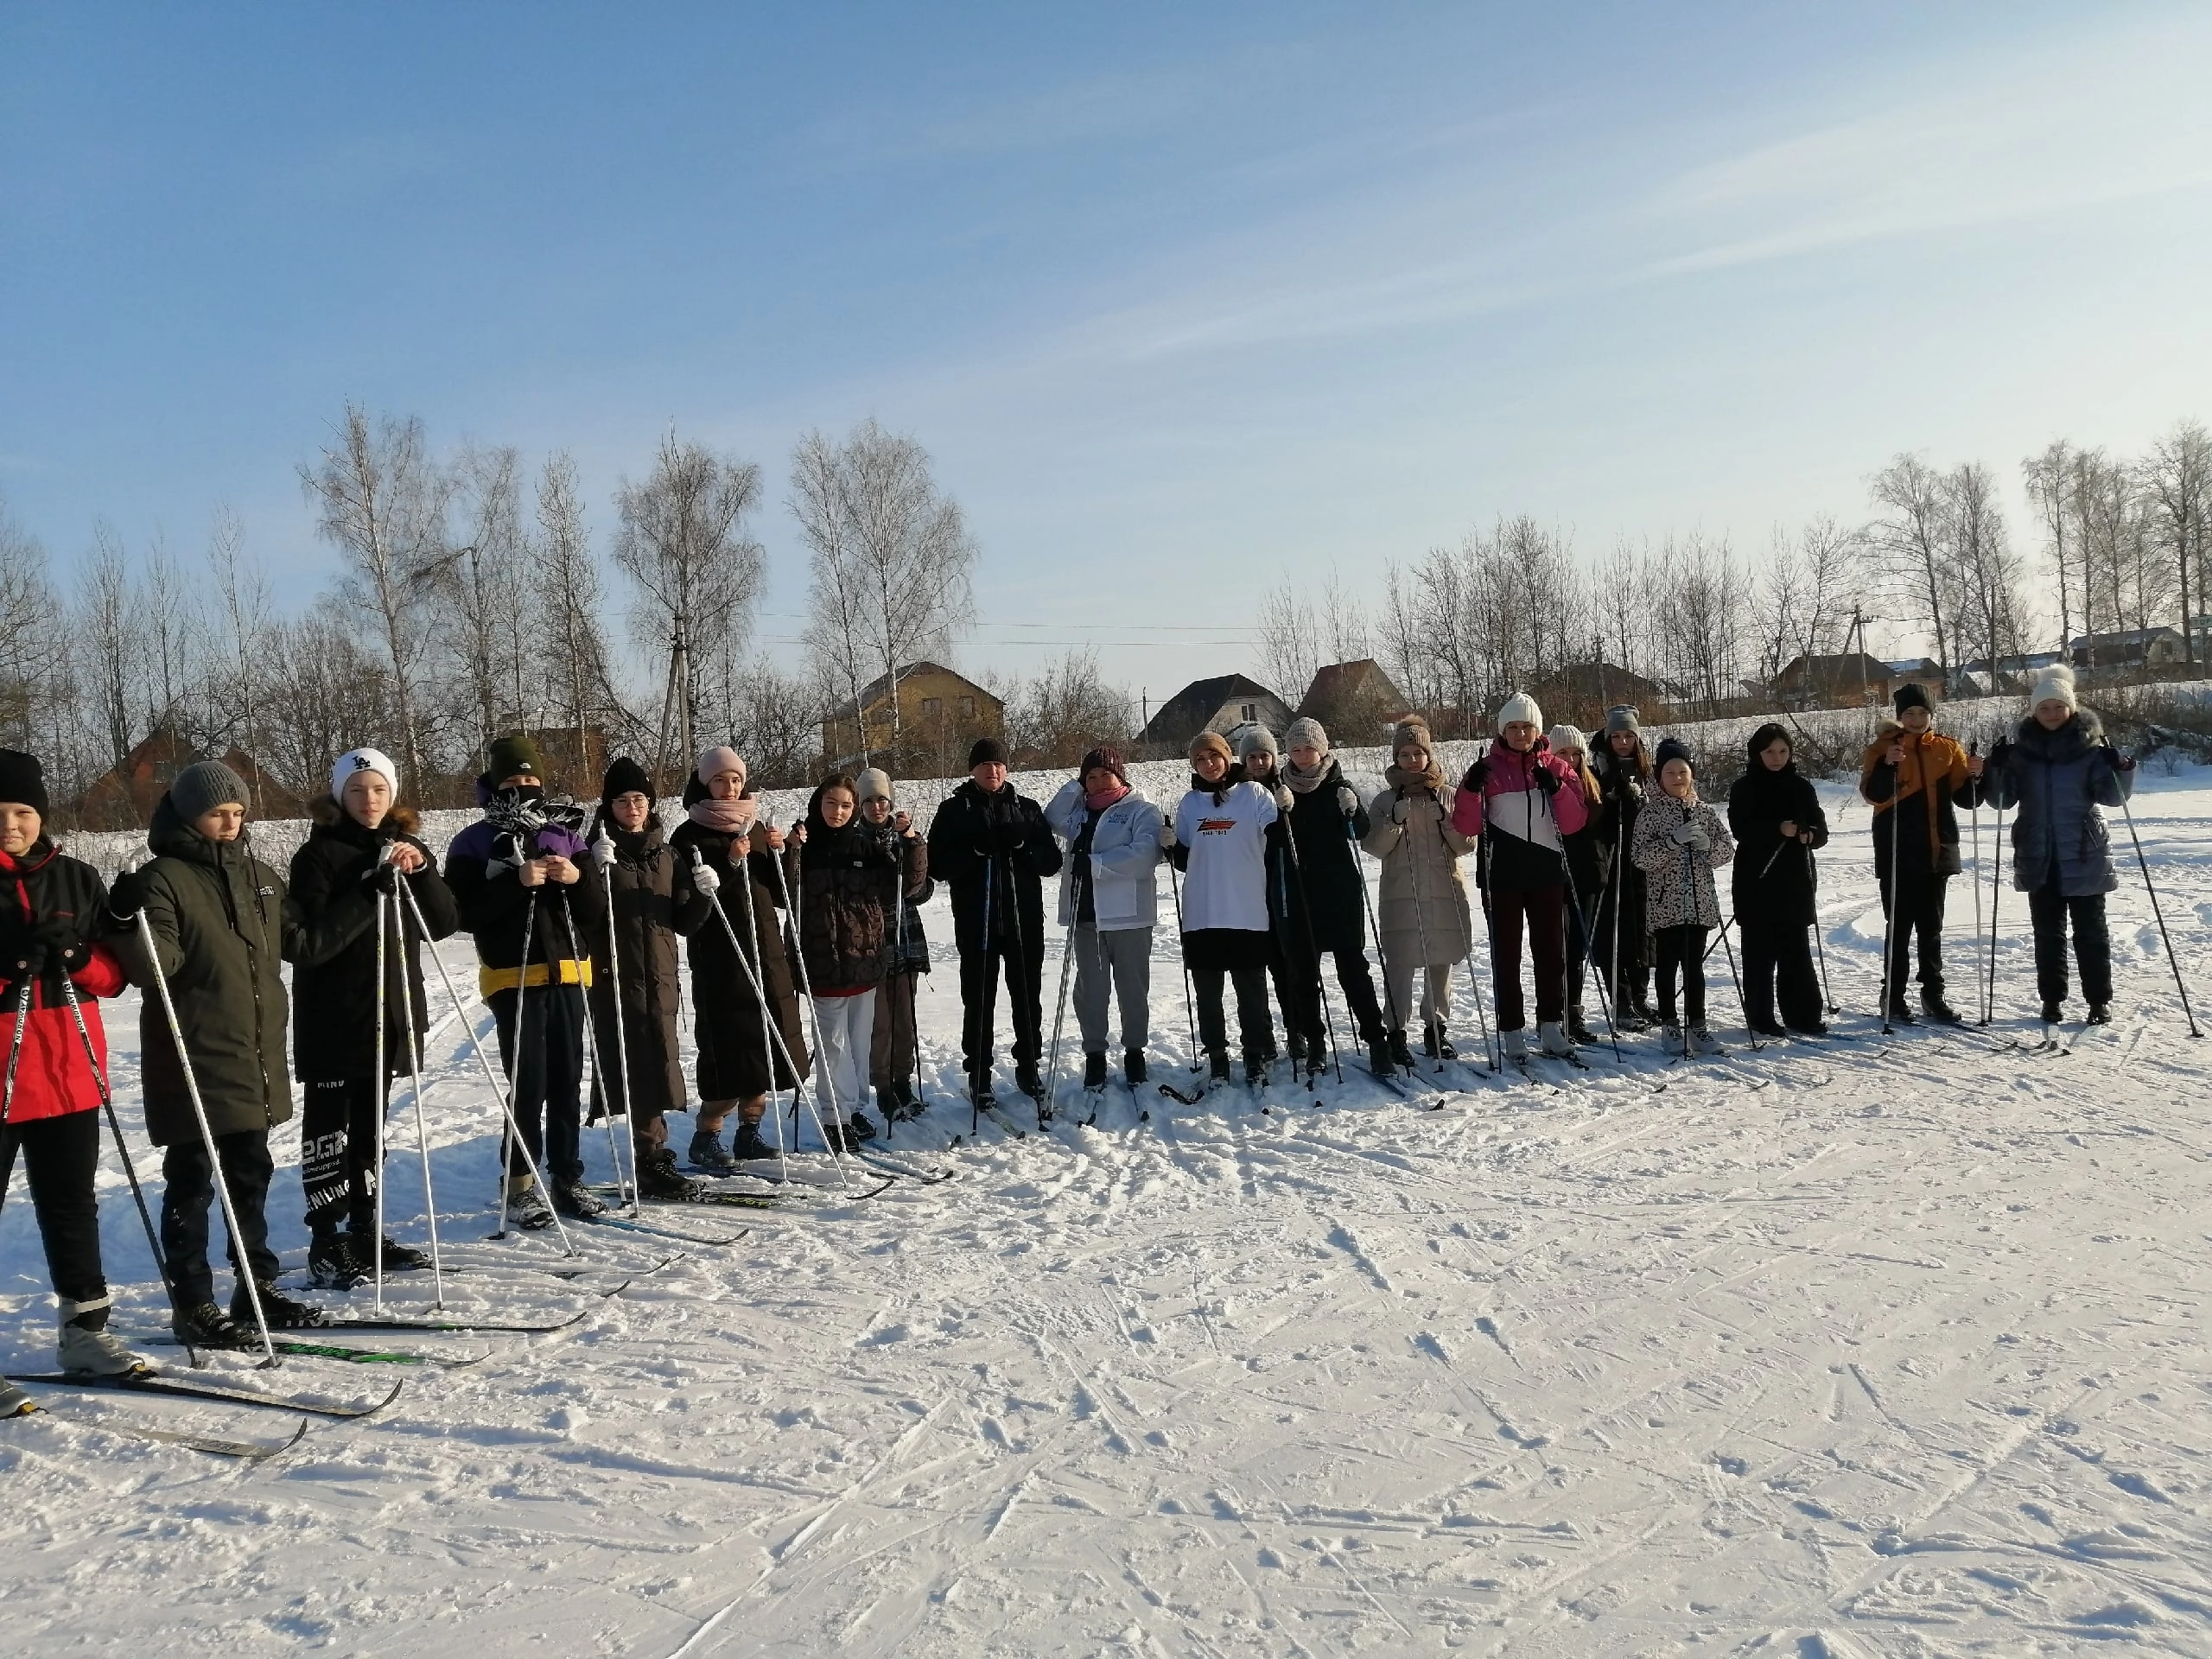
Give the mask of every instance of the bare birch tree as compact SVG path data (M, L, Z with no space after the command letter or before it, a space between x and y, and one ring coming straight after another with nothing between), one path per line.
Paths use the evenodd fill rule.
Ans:
M2025 458L2021 464L2024 486L2043 526L2045 546L2057 579L2059 640L2062 652L2069 648L2073 636L2074 605L2079 586L2070 569L2078 556L2078 540L2074 534L2074 518L2070 504L2075 453L2068 440L2053 440L2041 454Z
M2136 471L2149 531L2168 569L2178 607L2178 625L2186 643L2186 661L2197 666L2198 632L2195 620L2207 610L2204 591L2209 540L2212 540L2212 437L2200 421L2184 420L2156 442Z
M1903 452L1868 481L1871 500L1885 514L1871 526L1868 543L1913 620L1927 624L1934 640L1936 659L1948 671L1953 668L1948 562L1945 543L1947 498L1942 478L1919 455Z

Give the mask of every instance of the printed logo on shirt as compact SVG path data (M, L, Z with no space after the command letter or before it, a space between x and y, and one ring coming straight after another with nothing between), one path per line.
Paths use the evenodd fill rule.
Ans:
M1230 833L1236 828L1239 821L1233 818L1201 818L1198 827L1200 835L1218 835Z

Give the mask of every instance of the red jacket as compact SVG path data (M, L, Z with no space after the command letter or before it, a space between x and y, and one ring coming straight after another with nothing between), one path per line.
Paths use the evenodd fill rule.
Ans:
M1461 835L1484 840L1478 880L1493 891L1516 891L1559 885L1567 880L1563 837L1580 832L1588 823L1589 805L1577 771L1548 750L1548 741L1540 734L1529 752L1515 752L1501 738L1495 740L1486 758L1485 774L1479 791L1467 789L1464 777L1454 798L1451 818ZM1558 786L1548 796L1537 781L1538 772L1549 773Z
M106 1064L105 1039L98 998L117 995L126 982L120 962L105 944L94 944L86 965L73 976L99 1072L97 1077L87 1062L84 1043L60 990L59 974L44 975L35 982L6 1114L9 1122L20 1123L97 1108ZM63 855L53 842L42 836L20 860L0 850L0 940L35 923L54 918L78 921L87 934L100 929L105 906L105 888L92 866ZM16 993L10 988L0 1004L0 1075L4 1075L5 1054L15 1048Z

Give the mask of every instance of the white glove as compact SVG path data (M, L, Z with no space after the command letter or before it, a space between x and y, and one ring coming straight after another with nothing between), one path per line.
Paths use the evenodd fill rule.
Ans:
M1700 828L1694 828L1685 844L1696 853L1701 855L1710 851L1711 845L1710 836Z
M1389 810L1390 821L1395 825L1402 827L1408 822L1409 812L1409 804L1404 797L1399 797L1393 801Z
M1163 820L1160 833L1160 845L1163 850L1173 849L1178 843L1177 831L1172 820Z
M692 874L692 880L695 890L702 895L711 899L718 893L721 883L720 877L712 867L702 863L695 868Z
M1337 787L1335 794L1336 802L1340 813L1348 817L1353 816L1358 809L1360 804L1357 793L1347 785L1340 783Z
M1285 785L1278 785L1274 792L1275 803L1281 813L1288 813L1294 810L1294 800L1291 791Z
M602 871L609 868L616 862L617 854L615 845L603 825L599 835L590 844L589 850L594 861Z
M1675 843L1683 846L1692 846L1697 841L1703 838L1703 833L1694 821L1687 821L1669 832L1669 837Z

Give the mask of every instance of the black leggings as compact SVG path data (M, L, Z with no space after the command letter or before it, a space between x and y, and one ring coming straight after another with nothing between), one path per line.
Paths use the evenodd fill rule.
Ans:
M22 1154L31 1198L40 1229L54 1290L65 1300L80 1303L100 1301L107 1294L102 1263L95 1185L99 1154L99 1114L90 1109L0 1126L0 1198L4 1197L19 1147Z
M1257 963L1229 970L1215 968L1191 968L1190 973L1195 996L1201 1044L1210 1054L1225 1055L1228 1050L1224 996L1224 978L1235 980L1240 1038L1245 1058L1262 1056L1274 1047L1274 1028L1268 997L1266 966Z
M2103 893L2065 897L2053 882L2029 893L2038 989L2041 1001L2062 1004L2069 995L2066 935L2069 920L2072 926L2074 953L2084 1000L2092 1004L2110 1003L2113 995L2109 935Z
M1683 925L1660 929L1654 934L1658 1001L1662 1020L1674 1021L1676 1015L1676 980L1681 979L1682 1023L1694 1026L1704 1022L1706 1016L1706 986L1703 961L1708 930L1702 925Z

